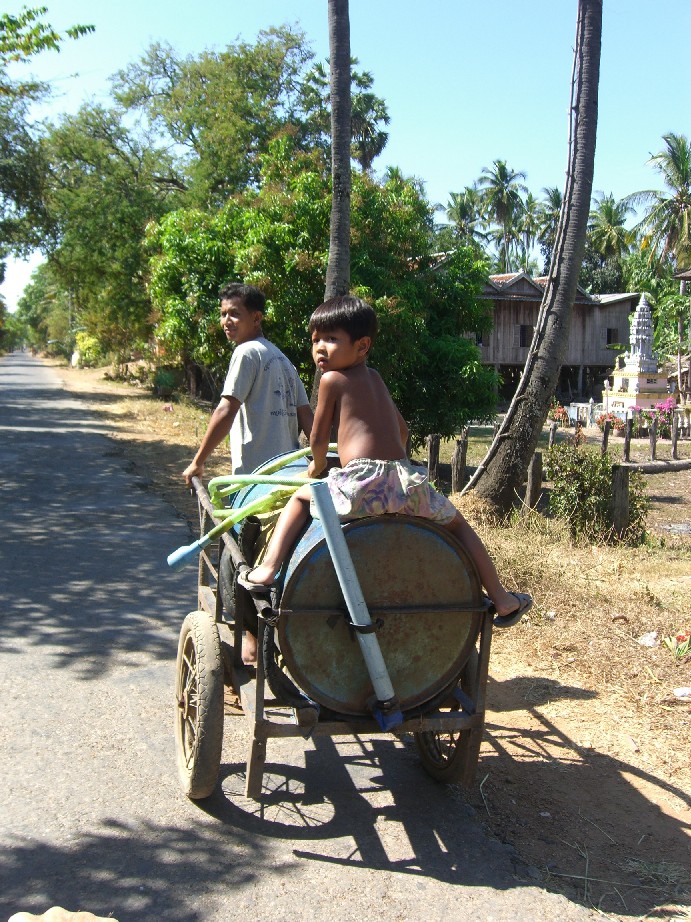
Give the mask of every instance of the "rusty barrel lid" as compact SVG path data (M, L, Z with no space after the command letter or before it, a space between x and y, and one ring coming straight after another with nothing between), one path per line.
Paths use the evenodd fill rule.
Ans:
M479 633L483 595L477 574L465 551L445 529L421 518L387 515L355 520L343 525L347 542L395 692L404 711L421 706L457 680ZM369 716L373 690L356 637L349 623L346 608L319 521L314 519L294 550L285 570L277 637L285 666L298 686L315 701L345 716Z

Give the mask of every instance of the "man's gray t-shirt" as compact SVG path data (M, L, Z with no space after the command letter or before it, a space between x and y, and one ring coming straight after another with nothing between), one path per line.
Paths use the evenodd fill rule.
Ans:
M231 464L233 473L250 473L277 455L296 450L299 446L297 408L309 404L304 387L294 367L282 352L263 336L240 344L234 350L222 393L223 397L235 397L241 404L230 431Z

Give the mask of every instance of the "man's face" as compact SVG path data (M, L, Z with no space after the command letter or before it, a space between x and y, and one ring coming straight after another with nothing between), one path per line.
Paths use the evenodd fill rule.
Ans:
M239 298L223 299L220 307L221 325L228 340L233 342L237 345L256 338L261 335L262 311L248 310Z

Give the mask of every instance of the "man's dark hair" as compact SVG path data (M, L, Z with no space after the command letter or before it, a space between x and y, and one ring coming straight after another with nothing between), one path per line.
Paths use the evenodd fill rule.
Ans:
M266 298L263 292L254 286L237 283L230 283L223 286L219 292L219 301L235 299L239 299L246 309L258 311L264 313L265 309Z
M311 316L308 329L310 334L316 331L332 331L337 328L346 331L353 341L368 335L373 341L379 328L375 311L368 303L356 297L348 295L331 298L318 307Z

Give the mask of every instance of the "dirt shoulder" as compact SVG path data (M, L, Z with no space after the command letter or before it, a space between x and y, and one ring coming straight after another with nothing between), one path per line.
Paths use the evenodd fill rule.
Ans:
M673 691L691 684L691 656L674 658L662 640L691 627L691 471L681 471L646 477L652 504L648 522L652 540L641 548L573 547L557 524L537 515L509 529L491 528L473 508L472 499L463 507L491 551L509 589L529 590L537 602L529 616L513 629L495 633L490 666L487 727L474 792L459 795L472 805L487 827L536 868L541 884L616 919L691 919L691 766L688 731L691 706ZM179 477L204 433L211 407L154 399L148 391L105 380L102 372L58 367L65 386L110 423L116 450L133 466L144 485L163 496L188 522L195 537L196 507ZM226 453L219 449L207 465L206 477L227 472ZM682 448L691 457L691 444Z

